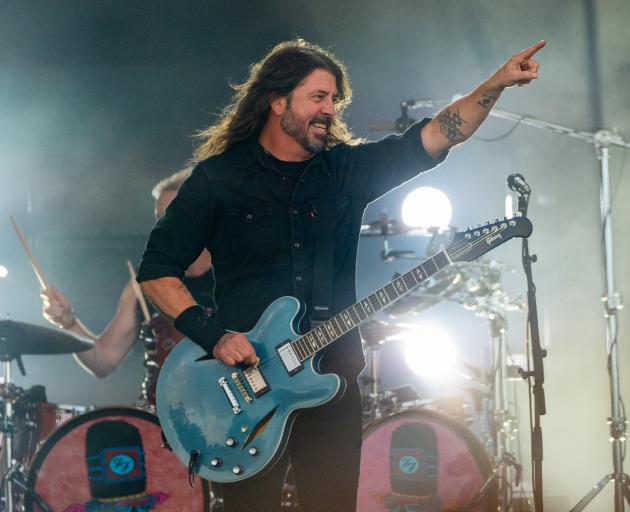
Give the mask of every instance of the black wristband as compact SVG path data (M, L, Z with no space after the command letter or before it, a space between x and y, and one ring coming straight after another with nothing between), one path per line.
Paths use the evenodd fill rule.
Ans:
M203 348L207 353L211 355L214 347L222 336L227 332L220 327L214 318L208 314L202 306L195 305L188 308L178 315L174 322L174 327L183 334Z

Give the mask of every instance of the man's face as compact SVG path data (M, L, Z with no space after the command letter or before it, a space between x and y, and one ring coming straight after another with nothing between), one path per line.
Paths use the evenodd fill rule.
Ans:
M335 105L339 97L334 76L326 70L318 69L310 73L286 98L286 108L280 119L281 128L301 145L303 149L311 153L316 153L323 150L329 135L330 126L336 114L336 109Z

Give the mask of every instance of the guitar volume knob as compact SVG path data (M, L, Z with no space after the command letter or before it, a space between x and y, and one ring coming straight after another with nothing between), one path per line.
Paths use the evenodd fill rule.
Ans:
M259 453L257 448L255 447L251 447L249 450L249 454L253 456L255 456Z
M236 445L236 440L232 437L226 439L226 445L232 447Z
M236 475L239 475L243 473L243 468L239 465L237 465L232 468L232 472Z
M217 457L213 457L210 461L210 465L214 467L220 467L222 463L222 462L221 458Z

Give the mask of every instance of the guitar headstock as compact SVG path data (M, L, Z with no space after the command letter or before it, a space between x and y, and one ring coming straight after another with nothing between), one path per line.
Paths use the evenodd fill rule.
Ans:
M447 251L452 261L472 261L501 244L515 237L528 238L532 231L532 225L528 218L524 217L513 217L511 218L506 218L472 228L465 231L456 233Z

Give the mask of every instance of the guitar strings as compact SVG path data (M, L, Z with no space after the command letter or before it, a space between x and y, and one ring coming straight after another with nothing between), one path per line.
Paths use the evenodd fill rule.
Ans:
M469 252L479 244L486 242L487 238L495 235L508 228L506 227L500 227L493 231L491 230L487 233L472 241L464 240L457 242L451 247L444 249L444 251L452 262L452 263L456 263L457 258ZM272 357L262 361L259 361L257 367L261 369L268 369L279 364L283 364L281 359L274 353ZM408 293L422 283L418 283L417 285L413 286L406 292L396 298L392 303L396 301L400 297ZM300 335L297 339L290 343L294 343L306 335ZM372 315L368 316L369 317L387 308L387 306ZM435 275L445 269L442 269L431 276ZM346 334L353 329L350 329L343 334ZM486 228L478 228L482 230ZM430 259L429 257L424 263ZM404 275L411 271L407 271ZM355 306L350 306L349 309Z

